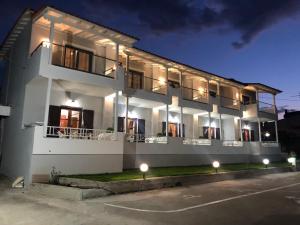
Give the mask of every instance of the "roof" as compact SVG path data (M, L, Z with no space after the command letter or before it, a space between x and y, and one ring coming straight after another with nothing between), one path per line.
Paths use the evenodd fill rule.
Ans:
M44 13L49 13L49 11L52 11L54 15L57 14L62 15L68 17L68 21L73 20L78 20L80 24L83 22L90 25L90 29L107 30L117 37L127 38L128 43L133 43L139 40L139 38L133 36L120 31L110 27L88 20L67 12L59 10L54 7L50 6L45 6L36 11L29 9L24 10L20 17L17 20L15 24L7 35L0 47L0 59L5 57L17 39L17 38L28 23L32 20L38 19ZM230 78L228 78L200 69L184 63L179 62L169 58L141 49L137 47L133 47L128 49L130 51L144 53L149 57L153 56L160 59L163 64L176 67L184 71L190 72L196 74L202 73L200 74L207 78L212 75L215 79L223 82L232 84L238 87L254 86L257 89L275 94L281 93L282 91L260 83L246 83Z
M33 10L29 9L25 9L16 21L12 28L11 29L6 36L1 44L0 49L0 59L5 57L7 55L11 48L14 44L18 37L22 32L22 31L25 27L31 20L31 15L32 17Z
M245 83L246 86L253 86L259 89L260 90L273 93L273 94L277 94L282 93L282 91L278 89L274 88L264 84L258 83Z

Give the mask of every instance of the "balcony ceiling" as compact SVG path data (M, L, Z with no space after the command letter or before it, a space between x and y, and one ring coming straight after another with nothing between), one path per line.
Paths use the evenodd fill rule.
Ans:
M81 38L95 41L96 42L105 40L106 42L113 43L117 42L126 46L132 46L135 41L136 43L137 38L131 36L115 30L111 28L88 21L67 13L61 11L51 7L46 7L41 10L37 12L33 20L35 22L41 25L49 27L50 26L50 22L52 19L55 23L55 29L64 32L69 32Z

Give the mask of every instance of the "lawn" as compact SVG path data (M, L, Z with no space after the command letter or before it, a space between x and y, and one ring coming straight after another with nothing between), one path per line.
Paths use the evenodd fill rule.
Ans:
M146 174L147 178L152 177L176 176L184 175L205 174L212 174L216 172L214 168L208 164L204 166L199 166L177 167L165 167L149 168L149 170ZM124 170L122 173L90 174L68 175L62 175L65 177L75 178L86 179L105 182L114 181L127 180L138 179L142 178L142 173L137 169L132 169L128 170ZM218 170L220 172L225 172L245 170L256 169L262 169L266 167L260 163L252 163L250 164L226 164L222 165ZM286 167L291 166L286 162L276 162L278 163L273 163L268 166L270 167Z

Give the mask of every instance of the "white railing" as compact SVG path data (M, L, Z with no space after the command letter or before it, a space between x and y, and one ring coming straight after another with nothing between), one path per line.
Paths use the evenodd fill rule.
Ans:
M211 145L211 140L207 139L202 139L188 138L184 138L183 140L183 144L190 145Z
M51 126L47 126L47 137L67 138L72 139L77 139L98 140L106 140L113 141L121 139L119 134L116 135L114 132L105 130L95 129L77 128L65 127Z
M279 147L279 143L277 142L262 142L262 146L265 147Z
M167 138L168 137L164 136L159 137L152 135L145 136L144 134L134 134L132 135L128 134L126 139L127 139L128 142L139 142L150 143L167 144Z
M242 147L243 146L243 142L239 141L231 140L224 140L223 142L223 146L239 147Z

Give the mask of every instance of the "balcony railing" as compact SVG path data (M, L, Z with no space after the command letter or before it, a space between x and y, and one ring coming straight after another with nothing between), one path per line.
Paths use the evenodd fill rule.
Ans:
M202 139L188 138L184 138L183 140L183 144L190 145L211 145L211 140L207 139Z
M182 95L183 99L187 100L200 102L205 103L209 102L208 101L208 92L206 90L202 89L195 89L186 87L182 87Z
M114 59L110 59L103 56L96 55L90 52L83 50L77 49L73 49L70 47L57 44L52 44L52 64L58 66L80 71L108 77L111 78L115 78L116 65L116 61Z
M242 147L243 146L243 142L234 140L224 140L223 142L223 146L239 147Z
M273 104L271 104L259 101L258 104L258 108L260 112L272 113L273 115L275 112L275 108Z
M76 139L97 140L104 140L111 141L118 140L120 139L119 135L117 135L111 131L96 129L77 128L65 127L51 126L47 126L47 137L60 138Z
M167 142L167 137L165 136L160 136L160 137L152 135L147 135L147 136L144 134L128 134L126 140L127 138L127 141L132 143L133 142L140 142L149 143L166 144Z
M126 76L127 82L127 86L128 88L137 89L143 89L147 91L157 93L166 95L167 93L167 82L164 80L157 79L145 76L138 76L130 72L127 72Z
M225 108L237 109L238 111L240 108L240 101L237 99L233 99L228 97L222 96L220 96L221 106Z

